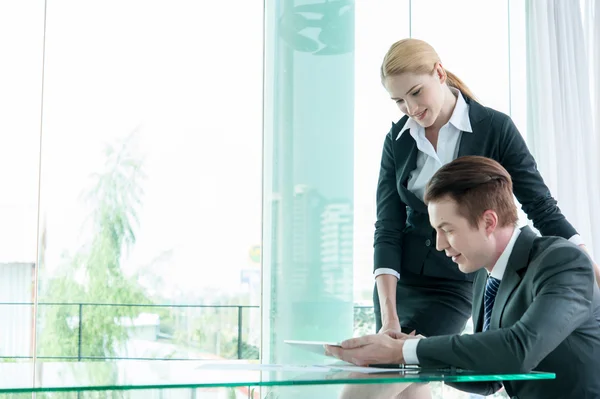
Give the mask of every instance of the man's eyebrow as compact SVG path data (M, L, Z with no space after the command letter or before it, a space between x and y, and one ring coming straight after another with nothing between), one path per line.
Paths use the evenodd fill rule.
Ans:
M443 222L441 223L436 227L440 229L446 226L448 226L451 224L447 222Z

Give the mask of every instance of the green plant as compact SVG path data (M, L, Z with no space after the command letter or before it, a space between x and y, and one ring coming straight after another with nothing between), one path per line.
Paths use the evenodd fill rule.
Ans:
M375 317L374 313L373 308L369 307L354 307L354 329L353 333L355 337L371 334L375 333Z
M142 162L135 154L132 134L122 142L106 148L104 170L92 176L93 186L82 195L91 210L86 225L90 237L72 256L65 254L57 272L43 282L39 295L39 302L68 302L76 304L39 306L38 356L42 358L50 356L72 357L76 360L82 357L116 357L128 338L128 328L125 322L138 316L142 308L127 306L102 306L95 303L133 304L149 304L150 302L136 281L122 272L121 263L128 250L136 241L135 231L139 222L137 214L143 194L141 183L144 177ZM88 376L100 381L111 382L116 371L103 367L104 375ZM123 397L120 393L110 391L110 397Z

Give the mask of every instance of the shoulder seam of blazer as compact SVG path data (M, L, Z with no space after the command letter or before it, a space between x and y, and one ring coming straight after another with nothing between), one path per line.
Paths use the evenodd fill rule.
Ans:
M469 107L469 114L470 118L474 118L472 122L479 122L486 118L491 117L494 113L498 113L502 114L500 111L494 110L481 104L478 102L467 97L464 98Z

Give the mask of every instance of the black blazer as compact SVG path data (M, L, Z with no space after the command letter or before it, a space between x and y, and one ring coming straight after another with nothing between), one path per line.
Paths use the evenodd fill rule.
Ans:
M451 259L435 249L436 233L430 224L427 208L423 201L406 188L410 173L416 168L417 146L408 129L402 130L409 117L405 116L393 125L385 140L377 191L377 219L374 240L374 268L392 268L402 275L404 270L413 274L457 280L473 281L473 275L461 273ZM509 116L493 109L485 107L473 100L465 97L469 110L472 133L461 133L458 156L475 155L484 156L498 161L511 175L513 182L513 190L524 211L542 235L560 236L568 239L577 233L561 212L538 171L535 160L529 151L524 140Z

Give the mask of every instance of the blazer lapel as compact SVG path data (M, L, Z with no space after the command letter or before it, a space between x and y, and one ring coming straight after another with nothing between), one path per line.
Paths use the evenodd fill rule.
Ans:
M462 132L461 135L457 157L460 157L468 155L485 155L483 152L485 148L484 144L486 137L485 133L488 123L489 125L488 115L488 111L481 105L475 101L465 97L465 100L469 106L469 117L471 124L472 132Z
M406 188L410 172L416 168L416 161L418 149L416 143L407 129L403 132L399 134L401 135L398 139L398 155L397 159L405 159L405 163L401 166L400 181L402 185Z
M408 190L407 185L410 173L416 168L416 164L418 149L415 141L408 130L403 131L405 132L400 132L397 141L396 159L405 160L404 164L399 167L399 181L402 189L403 201L413 209L422 213L426 213L427 209L423 201Z
M485 269L481 269L480 271L476 273L474 283L474 288L473 307L472 312L474 333L482 330L483 300L487 275L487 271Z
M528 227L523 227L518 237L508 261L506 269L498 290L492 312L490 324L490 329L497 329L501 327L500 323L502 315L510 296L521 280L521 275L520 271L528 266L530 253L536 234Z

